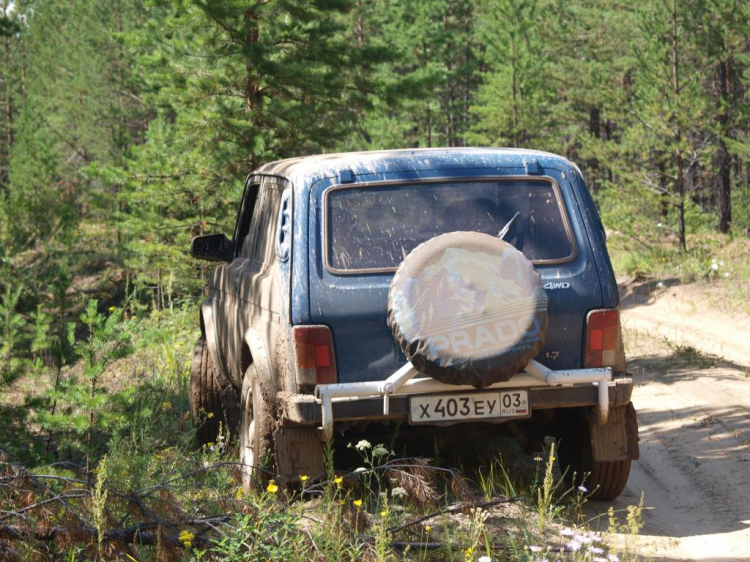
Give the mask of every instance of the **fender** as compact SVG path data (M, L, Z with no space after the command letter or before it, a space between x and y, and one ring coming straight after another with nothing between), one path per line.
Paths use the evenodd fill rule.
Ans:
M213 299L209 297L201 304L201 316L206 340L212 362L214 366L227 381L232 381L225 369L222 361L220 361L217 344L217 339L212 304Z
M275 395L276 391L276 382L271 370L270 364L263 341L255 328L249 328L244 335L245 341L249 348L259 378L264 381Z

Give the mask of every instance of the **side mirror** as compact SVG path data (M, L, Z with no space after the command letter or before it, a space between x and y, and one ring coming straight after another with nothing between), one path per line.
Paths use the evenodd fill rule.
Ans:
M221 261L228 262L232 261L234 250L232 242L223 234L213 234L197 236L192 239L190 253L193 258L209 261Z

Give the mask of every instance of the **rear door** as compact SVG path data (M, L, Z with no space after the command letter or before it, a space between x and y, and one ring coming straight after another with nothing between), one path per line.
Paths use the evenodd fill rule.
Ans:
M421 180L372 181L384 176L371 176L353 184L335 185L329 180L318 181L311 189L309 229L310 241L310 313L312 322L330 325L334 335L340 382L382 380L394 372L406 360L397 348L386 323L388 292L393 273L405 256L420 243L445 232L471 230L495 235L519 212L505 238L531 259L542 278L549 298L550 321L544 350L537 359L553 368L580 368L585 313L601 305L602 299L596 269L593 264L577 206L569 185L561 171L548 169L545 176L526 176L522 168L490 170L433 170L434 179L423 179L430 174L420 172Z

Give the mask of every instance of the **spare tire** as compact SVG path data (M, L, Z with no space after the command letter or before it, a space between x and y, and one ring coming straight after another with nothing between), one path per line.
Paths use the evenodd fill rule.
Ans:
M388 300L388 324L399 346L417 370L448 384L469 385L480 388L509 379L542 349L548 321L547 298L538 274L521 252L499 238L476 232L454 232L438 236L418 246L401 263L391 283Z

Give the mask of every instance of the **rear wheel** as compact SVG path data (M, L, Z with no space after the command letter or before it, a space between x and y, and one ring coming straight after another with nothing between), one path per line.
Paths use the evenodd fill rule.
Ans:
M203 445L217 441L220 433L235 435L239 420L239 402L234 388L226 378L220 374L213 364L204 335L197 341L194 351L191 366L189 395L191 416L197 425L196 437L199 444Z
M273 418L268 396L264 396L264 389L257 376L257 371L254 365L250 365L244 376L243 383L241 405L241 416L239 436L240 454L243 488L247 493L265 487L269 481L275 464L274 459L273 434Z
M577 416L570 428L561 438L559 446L560 465L565 474L566 483L570 486L584 486L588 491L588 497L592 500L610 500L620 495L627 483L632 462L630 458L617 461L595 461L588 422L584 416Z

